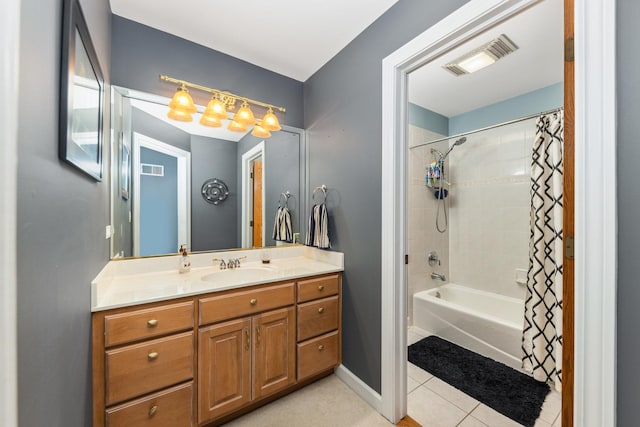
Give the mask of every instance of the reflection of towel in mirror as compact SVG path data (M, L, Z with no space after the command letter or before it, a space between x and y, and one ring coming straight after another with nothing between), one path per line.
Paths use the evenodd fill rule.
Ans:
M305 242L305 245L309 246L313 246L324 249L330 248L330 243L328 233L328 215L326 205L323 203L312 206L311 213L309 220L309 224L308 231Z
M289 211L287 207L279 207L276 213L272 236L273 239L277 241L292 242L292 231L291 220Z

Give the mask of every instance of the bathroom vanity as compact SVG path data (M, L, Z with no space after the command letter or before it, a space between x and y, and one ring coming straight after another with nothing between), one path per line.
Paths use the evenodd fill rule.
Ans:
M217 425L279 397L331 373L341 361L341 273L343 269L342 254L298 246L270 249L271 262L264 266L260 261L260 251L237 251L222 253L192 255L193 271L180 275L175 268L162 269L178 257L163 257L110 262L92 284L93 375L94 427L167 426L176 427ZM247 257L238 269L222 270L210 260L215 255L218 259Z

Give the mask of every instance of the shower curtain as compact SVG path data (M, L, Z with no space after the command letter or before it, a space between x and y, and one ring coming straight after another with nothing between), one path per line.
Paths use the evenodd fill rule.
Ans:
M525 307L525 316L522 345L523 353L523 368L539 381L553 381L557 390L561 390L562 346L562 315L563 205L563 110L553 113L539 116L536 123L537 128L532 155L531 182L530 195L531 195L529 261Z

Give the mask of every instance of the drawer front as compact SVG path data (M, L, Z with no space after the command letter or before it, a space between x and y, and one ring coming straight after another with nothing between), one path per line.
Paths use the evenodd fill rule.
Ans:
M193 401L193 382L166 390L111 409L106 411L106 427L190 427L194 426L192 409Z
M304 302L338 294L339 288L339 275L333 275L314 279L299 281L297 285L298 289L298 295L297 302Z
M240 290L223 295L204 298L200 299L199 305L200 321L200 325L205 325L242 316L250 315L256 313L272 309L294 304L294 283L284 284L249 290Z
M298 317L297 340L302 341L334 330L338 328L339 320L339 309L338 296L335 296L298 305L297 313Z
M106 351L105 367L106 371L106 404L108 405L116 403L176 384L193 378L194 346L193 332L188 332L143 343Z
M298 381L336 366L339 362L339 339L338 330L329 334L318 337L297 345L298 367Z
M189 329L193 328L194 318L194 308L193 301L182 303L174 304L129 312L105 316L105 346L111 346L141 339L151 338L157 336Z

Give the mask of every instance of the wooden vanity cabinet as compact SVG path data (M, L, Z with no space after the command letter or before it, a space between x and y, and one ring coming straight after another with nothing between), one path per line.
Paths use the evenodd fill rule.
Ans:
M92 316L93 341L94 427L188 427L216 425L250 408L254 408L330 373L341 361L341 274L330 274L302 280L261 285L136 306L96 312Z

